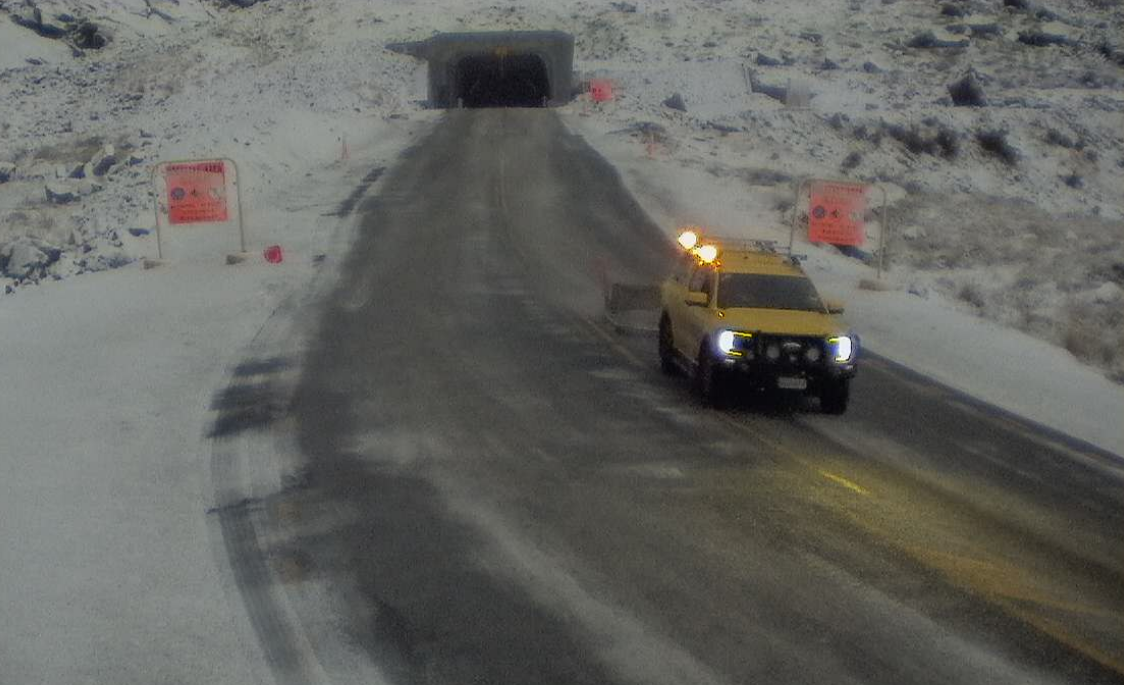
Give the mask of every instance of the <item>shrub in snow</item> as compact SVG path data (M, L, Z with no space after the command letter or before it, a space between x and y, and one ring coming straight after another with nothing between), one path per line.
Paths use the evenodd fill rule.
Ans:
M997 23L990 23L988 24L974 24L969 26L972 37L983 38L992 38L1002 36L1002 29Z
M927 154L950 159L955 158L959 152L959 136L953 131L947 127L939 126L935 132L927 136L922 130L915 126L907 127L895 124L885 126L886 132L893 138L901 143L913 154Z
M90 22L82 22L75 27L71 33L73 42L75 46L81 49L101 49L108 43L108 39L102 32L100 28L97 24Z
M856 151L853 151L844 158L840 165L841 169L846 170L850 170L856 168L862 161L862 154Z
M988 102L978 76L974 70L969 69L962 78L954 82L948 86L948 91L954 105L959 106L982 107L987 106Z
M1065 36L1058 34L1052 34L1040 31L1027 31L1018 33L1018 41L1029 46L1039 47L1062 46L1074 45L1075 41Z
M1007 165L1013 166L1017 163L1021 156L1018 150L1009 143L1006 138L1007 132L998 130L977 131L976 138L983 150L998 157Z
M1076 173L1072 173L1062 177L1063 182L1069 187L1075 189L1081 189L1084 185L1083 177Z
M978 284L974 282L964 282L960 287L957 293L957 298L977 308L983 308L986 302L983 292Z
M1050 144L1055 145L1069 149L1081 149L1085 147L1084 142L1075 142L1073 139L1056 129L1050 128L1045 137L1045 141Z

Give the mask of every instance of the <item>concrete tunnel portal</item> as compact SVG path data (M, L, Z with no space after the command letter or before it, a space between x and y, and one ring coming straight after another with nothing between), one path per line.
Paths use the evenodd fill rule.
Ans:
M557 31L518 31L514 32L442 33L412 47L409 51L428 61L428 105L435 108L479 107L542 107L560 105L570 100L572 87L573 36Z

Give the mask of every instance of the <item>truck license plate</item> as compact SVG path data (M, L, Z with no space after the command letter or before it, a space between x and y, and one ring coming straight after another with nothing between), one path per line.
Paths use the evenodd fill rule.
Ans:
M795 377L778 377L777 382L779 389L786 390L803 390L807 388L807 381L805 378Z

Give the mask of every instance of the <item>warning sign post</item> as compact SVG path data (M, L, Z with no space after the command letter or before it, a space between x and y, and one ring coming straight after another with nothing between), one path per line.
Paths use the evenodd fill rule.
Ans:
M878 277L881 278L886 235L889 229L889 220L887 212L887 195L884 188L850 181L815 179L809 179L801 182L797 187L789 246L791 251L794 239L801 201L806 189L808 194L807 216L808 220L808 240L840 246L861 247L866 241L866 225L867 197L871 188L881 191L883 203L879 224Z
M232 159L220 159L176 161L159 163L154 169L153 178L155 192L157 244L158 258L163 259L163 244L161 225L184 226L195 224L219 224L237 221L240 248L243 253L247 250L239 196L237 166Z

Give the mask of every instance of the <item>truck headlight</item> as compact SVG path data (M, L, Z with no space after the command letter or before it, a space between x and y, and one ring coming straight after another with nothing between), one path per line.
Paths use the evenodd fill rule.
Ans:
M724 330L719 333L717 340L717 344L720 351L725 354L729 354L734 351L735 339L734 331Z
M850 336L843 335L834 337L827 339L833 353L834 362L843 363L850 361L853 357L854 353L854 342Z

